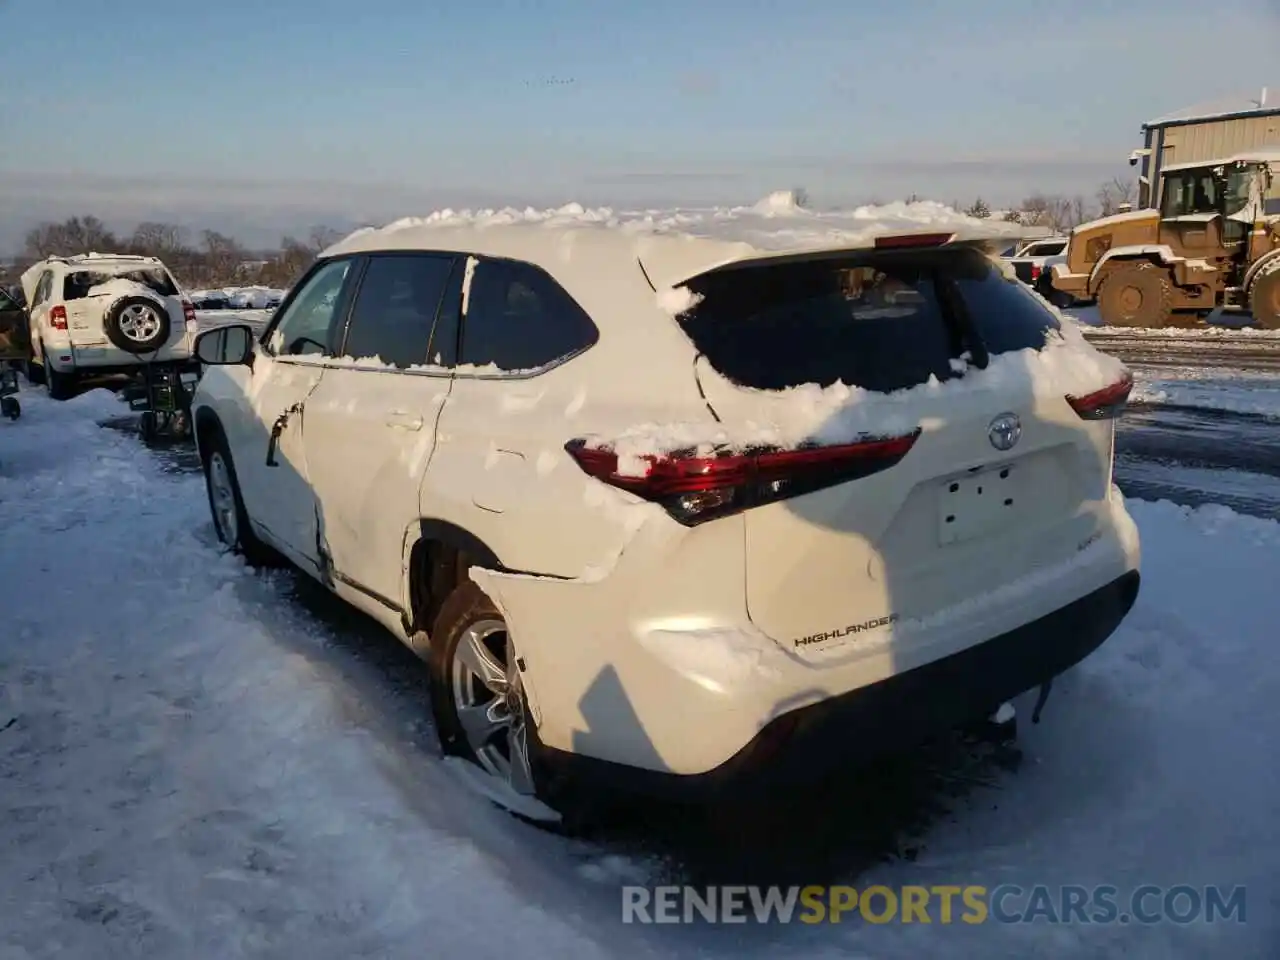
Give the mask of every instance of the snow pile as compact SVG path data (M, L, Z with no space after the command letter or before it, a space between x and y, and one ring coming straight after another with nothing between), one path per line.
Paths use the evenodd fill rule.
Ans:
M522 224L561 228L611 228L628 230L636 234L677 234L719 240L744 242L764 251L833 243L856 244L880 234L928 229L958 230L1000 238L1021 236L1024 229L1016 225L969 217L941 203L930 201L863 206L850 210L817 210L801 206L794 191L780 191L750 206L628 210L605 207L589 208L574 202L555 208L443 209L421 217L404 217L381 228L360 228L334 246L339 248L355 238L435 227L488 227Z
M1064 326L1060 334L1051 335L1044 349L1012 352L993 357L985 369L970 368L963 377L943 382L932 376L926 383L886 395L838 382L829 386L809 384L774 392L741 387L721 381L725 387L762 401L758 409L767 412L767 419L733 425L711 421L638 424L616 435L587 437L589 447L616 451L620 463L691 449L703 456L757 446L790 449L808 443L827 445L852 442L865 437L906 435L919 427L922 413L951 397L978 392L1007 396L1020 395L1030 387L1037 396L1083 396L1110 385L1129 375L1124 363L1088 345L1074 326ZM704 369L701 376L714 375Z
M693 309L703 300L702 296L694 293L685 286L661 288L656 294L657 304L662 311L673 317L677 317Z
M1280 330L1270 330L1252 327L1205 326L1188 328L1169 327L1165 328L1139 328L1103 326L1099 324L1090 328L1091 335L1101 338L1110 336L1131 338L1135 337L1155 339L1202 339L1214 341L1256 340L1271 340L1280 339ZM1086 311L1080 310L1081 317L1088 316Z
M107 297L120 298L134 296L144 297L161 303L163 298L154 290L142 283L122 277L117 277L92 287L87 292L89 297Z
M792 190L777 191L760 200L754 207L755 212L765 216L795 216L804 213L805 209L798 191Z

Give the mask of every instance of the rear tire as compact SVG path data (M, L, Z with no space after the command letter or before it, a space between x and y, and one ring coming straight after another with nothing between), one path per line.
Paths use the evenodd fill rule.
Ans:
M48 394L51 399L60 401L67 400L76 395L77 377L75 373L64 373L56 370L49 361L47 349L42 346L41 354L44 361L44 383Z
M1098 308L1103 323L1108 326L1124 327L1163 328L1168 324L1173 312L1173 284L1168 270L1147 261L1122 263L1110 268L1103 279L1098 294Z
M255 535L243 502L234 466L225 437L220 429L213 427L204 450L204 467L207 495L215 532L219 540L232 551L243 556L251 566L275 566L279 564L279 554Z
M443 754L469 761L516 793L527 796L564 813L541 763L523 688L521 660L501 612L477 584L468 580L454 588L440 609L432 629L427 657L432 708Z
M1280 330L1280 260L1276 260L1263 267L1250 286L1249 298L1250 310L1256 324L1268 330Z
M35 363L34 354L23 363L23 372L29 384L39 386L44 385L45 381L45 369L42 363Z

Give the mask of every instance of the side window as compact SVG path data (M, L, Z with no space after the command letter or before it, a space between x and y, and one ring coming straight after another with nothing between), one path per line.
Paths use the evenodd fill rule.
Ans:
M324 355L332 352L331 337L343 299L344 285L351 271L352 260L337 260L326 264L313 273L284 311L267 337L266 346L271 353L278 355Z
M52 275L52 271L46 270L42 274L33 294L31 307L42 305L48 298L51 287Z
M578 304L544 271L529 264L502 260L481 260L476 265L469 290L463 328L461 363L482 366L493 364L503 371L527 370L541 367L593 345L599 339L596 327Z
M352 309L343 354L354 359L377 358L400 369L429 362L432 335L444 294L455 265L455 258L445 255L417 254L384 254L371 256Z

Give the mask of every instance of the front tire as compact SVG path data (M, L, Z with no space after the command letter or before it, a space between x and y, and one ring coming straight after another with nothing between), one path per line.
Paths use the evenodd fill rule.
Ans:
M1173 312L1173 285L1168 271L1148 261L1123 263L1109 269L1101 284L1098 295L1098 308L1103 323L1108 326L1125 327L1162 328L1168 325Z
M251 566L274 566L278 561L278 554L255 535L244 506L234 466L225 437L221 430L213 429L204 458L204 467L207 495L216 535L228 549L243 556Z
M1262 268L1250 286L1249 297L1250 311L1255 322L1264 329L1273 330L1280 330L1280 261L1276 261Z

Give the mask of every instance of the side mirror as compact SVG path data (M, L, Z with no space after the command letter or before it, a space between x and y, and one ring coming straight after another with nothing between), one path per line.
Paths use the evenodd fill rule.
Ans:
M254 337L253 328L246 324L229 324L205 331L198 335L194 344L194 352L197 359L204 365L248 365L252 362Z

